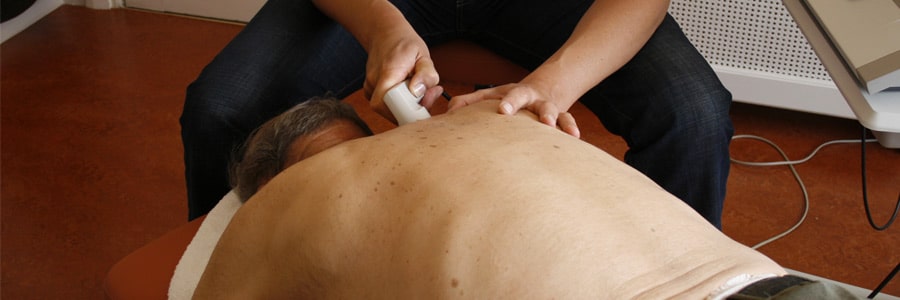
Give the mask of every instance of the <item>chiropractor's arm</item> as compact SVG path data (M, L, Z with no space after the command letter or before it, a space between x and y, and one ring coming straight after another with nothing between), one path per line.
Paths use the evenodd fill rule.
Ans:
M411 90L418 95L425 94L423 101L433 102L442 92L442 88L438 87L439 75L435 69L427 46L397 8L386 0L313 0L314 4L327 15L336 20L354 35L368 53L364 91L371 100L370 104L375 111L388 118L394 118L383 103L382 99L387 90L411 76L410 83Z
M579 131L572 116L566 112L580 97L630 60L643 46L663 20L669 4L669 0L598 0L588 9L565 44L538 68L517 84L510 84L455 97L450 106L450 110L486 99L501 99L500 112L506 114L513 114L520 109L524 108L537 114L542 122L552 126L560 126L565 132L579 137Z

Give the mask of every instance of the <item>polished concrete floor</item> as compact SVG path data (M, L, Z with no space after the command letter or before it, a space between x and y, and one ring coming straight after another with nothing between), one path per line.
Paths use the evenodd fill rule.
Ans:
M25 31L2 44L0 61L2 129L2 280L3 299L102 299L101 283L106 271L120 258L187 220L179 120L185 87L201 69L239 30L241 26L128 10L99 11L65 5ZM796 231L759 249L788 268L873 289L900 260L900 224L883 231L872 230L866 219L861 192L859 144L827 146L812 160L796 167L810 194L810 215ZM802 213L802 193L787 167L752 167L733 165L724 218L724 232L743 244L753 245L792 226ZM855 121L741 104L734 105L732 114L737 134L757 134L779 143L792 159L802 158L823 142L836 139L859 139L860 127ZM900 152L871 143L867 146L869 202L876 223L886 222L900 191ZM621 157L625 145L602 129L597 121L578 107L576 111L586 140ZM732 156L746 160L780 160L778 153L759 142L741 140L733 142ZM884 291L900 296L900 279L893 280ZM369 113L364 114L378 131L389 127ZM468 86L449 84L450 92L463 93ZM362 98L358 94L350 99L365 113Z

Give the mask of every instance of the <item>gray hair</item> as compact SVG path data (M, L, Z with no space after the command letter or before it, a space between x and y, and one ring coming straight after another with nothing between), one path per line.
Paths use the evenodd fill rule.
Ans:
M265 123L252 132L241 148L234 153L229 172L230 183L243 203L254 195L263 184L285 169L291 144L298 138L307 135L316 133L330 123L340 120L348 120L353 122L368 135L373 135L371 130L350 105L334 98L313 98L295 106Z

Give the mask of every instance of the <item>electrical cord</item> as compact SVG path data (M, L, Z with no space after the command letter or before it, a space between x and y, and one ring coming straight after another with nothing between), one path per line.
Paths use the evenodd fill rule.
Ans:
M801 189L804 203L803 207L803 211L798 221L792 227L782 232L751 247L757 249L783 237L791 233L805 221L809 211L809 196L806 188L799 174L794 167L794 165L803 163L809 161L818 151L827 146L837 144L860 143L864 144L877 141L876 139L846 140L835 140L824 143L820 145L808 155L802 159L798 160L791 160L783 150L775 143L765 138L759 136L744 134L746 135L735 135L731 140L746 139L752 139L764 142L776 150L784 160L783 161L763 162L751 162L730 158L731 162L738 164L752 166L788 166Z
M785 161L763 162L750 162L731 159L731 161L740 164L751 166L773 166L792 165L804 163L808 161L819 152L818 151L827 146L835 144L843 144L860 143L860 140L851 139L835 140L823 143L816 148L808 155L802 159L790 161L779 147L772 142L764 138L751 135L735 135L732 140L746 138L758 139L767 143L773 147L784 157ZM875 139L868 139L864 142L873 142L878 141Z
M803 194L804 204L803 212L797 223L785 231L761 242L751 248L756 249L783 237L791 233L803 223L808 215L809 207L809 198L807 190L794 166L794 165L809 161L820 150L826 146L836 144L859 143L861 146L861 174L863 203L868 223L874 229L881 232L891 226L896 219L900 210L900 194L898 194L898 199L893 212L888 221L883 225L876 225L873 219L868 201L866 169L866 143L874 142L878 139L867 139L867 129L862 126L862 134L860 140L835 140L824 143L815 148L809 155L802 159L791 161L778 145L767 139L753 135L736 135L731 140L742 139L753 139L765 142L776 150L782 157L785 161L765 162L750 162L729 158L733 163L751 166L776 166L787 165L790 169L799 185ZM873 299L887 283L893 279L900 269L900 263L899 263L878 286L872 293L867 296L867 299Z
M867 296L867 299L874 299L874 298L893 278L900 270L900 263L897 264L897 265L880 284Z
M866 214L867 220L872 228L878 231L882 231L885 230L893 224L900 210L900 192L898 195L897 203L891 216L887 222L883 225L876 225L871 214L868 201L866 171L866 152L865 143L861 143L861 164L862 176L861 174L862 182L862 190L863 202ZM862 126L862 135L861 140L865 140L867 133L867 129Z
M778 162L750 162L729 158L734 163L752 166L770 166L787 165L790 169L794 178L798 183L802 192L804 202L803 211L799 220L791 227L785 231L761 242L750 248L757 249L763 246L781 238L791 233L803 223L808 215L809 207L809 197L805 185L793 165L797 163L791 161L783 150L778 145L771 141L762 137L753 135L735 135L731 140L746 139L752 139L764 142L772 147L780 154L784 161ZM809 160L807 159L816 153L822 146L821 146L803 161Z

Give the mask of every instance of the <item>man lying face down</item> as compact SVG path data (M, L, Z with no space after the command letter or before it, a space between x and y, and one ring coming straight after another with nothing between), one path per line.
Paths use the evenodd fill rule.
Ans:
M295 136L283 127L317 118L310 111L352 111L347 104L325 99L305 103L267 123L252 137L243 160L236 169L238 194L250 198L235 214L214 251L194 295L198 299L266 299L389 298L434 299L456 297L480 299L510 298L605 299L718 299L742 294L815 293L814 298L848 296L844 290L784 274L785 270L766 256L728 238L676 197L669 194L645 176L592 145L537 122L535 116L524 111L512 117L495 113L497 102L486 101L375 135L353 114L324 118ZM254 171L245 164L255 165L269 148L287 149L286 155Z

